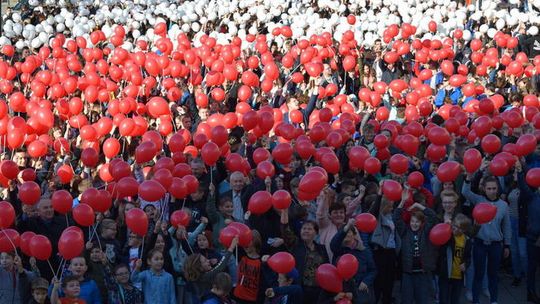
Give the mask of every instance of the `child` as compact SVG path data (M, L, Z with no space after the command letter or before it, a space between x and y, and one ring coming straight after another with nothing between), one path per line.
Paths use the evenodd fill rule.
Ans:
M174 282L173 278L171 274L163 270L164 260L163 253L154 249L149 252L147 256L147 262L149 269L141 272L142 260L137 260L135 270L131 276L133 282L141 282L142 284L145 304L149 304L153 303L160 304L176 304L176 300Z
M231 277L226 273L222 272L217 274L215 278L213 283L212 288L209 293L204 296L201 301L202 304L226 304L231 302L228 296L232 288L232 282Z
M49 304L51 303L48 297L47 291L48 289L49 284L46 279L40 277L35 279L31 282L31 287L32 299L27 303L30 304Z
M407 227L402 217L404 200L400 204L393 214L395 224L402 241L401 253L402 271L402 303L406 304L414 302L418 304L433 302L434 299L432 277L432 272L436 269L437 252L436 247L429 241L429 232L437 221L434 211L419 203L415 203L407 210L412 211L409 226Z
M233 214L233 206L232 197L224 196L219 199L219 205L216 209L215 186L212 184L210 184L209 189L209 194L208 198L206 202L206 211L208 215L208 218L212 224L213 238L213 243L217 251L223 251L224 249L219 240L219 235L221 230L230 222L234 221Z
M199 299L204 295L205 290L211 289L213 281L216 275L224 270L226 267L230 258L238 243L238 237L235 237L232 241L227 251L227 253L213 269L208 259L200 254L191 254L187 259L184 266L184 273L186 280L193 283L195 303L199 303Z
M99 290L95 281L87 278L85 276L88 269L87 263L85 257L74 257L70 262L68 269L71 275L78 279L79 283L78 285L80 294L76 296L79 297L83 300L88 304L101 304L101 296ZM51 292L51 302L56 303L52 300L52 296L55 295L60 297L64 296L63 292L64 291L60 290L58 295L58 292Z
M438 265L439 269L439 304L457 304L461 302L461 292L463 285L464 273L470 263L471 258L472 244L470 239L466 234L470 231L471 220L459 212L455 217L452 223L453 232L453 236L448 243L440 248L439 253L439 261Z
M81 293L81 288L79 280L77 276L70 275L65 277L62 281L62 291L65 297L59 297L59 293L60 281L56 278L53 279L53 286L51 298L51 304L84 304L88 303L83 299L79 298Z
M365 247L361 238L355 227L355 219L350 219L345 227L339 230L332 240L331 243L331 248L334 254L333 264L336 264L340 257L345 254L352 254L358 261L359 266L357 271L353 278L348 282L351 286L350 291L353 293L354 303L368 303L372 302L371 297L373 293L373 285L377 271L375 265L371 252Z
M132 284L130 282L130 268L125 264L120 264L114 268L112 273L108 265L105 268L106 274L105 278L108 294L108 303L111 304L143 304L143 295L141 291Z
M222 256L222 255L212 248L210 248L210 244L206 234L202 233L198 235L197 236L196 243L194 249L196 253L200 253L208 259L209 259L211 265L214 266L221 260Z
M0 304L4 301L9 302L20 303L23 298L20 281L26 279L30 282L35 276L33 273L25 270L22 265L21 258L12 251L10 252L2 252L0 255Z
M116 239L117 231L117 224L114 220L110 219L104 219L101 223L100 230L101 228L100 241L101 245L106 256L108 260L112 265L117 265L120 261L120 257L121 249L120 242Z
M102 297L102 302L106 302L107 291L104 280L105 273L104 264L107 264L108 259L97 243L87 242L86 246L85 257L87 261L89 261L87 276L90 279L95 281Z
M266 289L265 294L267 298L267 303L274 304L289 304L302 303L303 294L301 286L298 284L299 276L298 270L294 269L286 274L278 274L278 287L275 287Z

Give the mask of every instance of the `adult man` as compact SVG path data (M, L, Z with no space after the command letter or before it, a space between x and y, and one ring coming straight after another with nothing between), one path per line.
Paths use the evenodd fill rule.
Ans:
M17 230L21 233L27 231L31 231L37 234L43 235L47 237L53 246L52 247L53 251L49 260L55 270L58 266L60 261L58 260L57 253L57 245L61 234L69 225L63 217L55 216L52 204L51 199L43 196L37 205L37 217L30 217L24 212L18 224ZM53 275L47 261L38 261L37 265L42 276L48 280L52 279Z
M244 220L244 210L247 209L247 204L246 200L243 196L247 191L246 183L246 179L242 172L236 171L231 174L229 180L231 190L224 193L224 195L232 197L233 205L233 216L236 221L243 222Z

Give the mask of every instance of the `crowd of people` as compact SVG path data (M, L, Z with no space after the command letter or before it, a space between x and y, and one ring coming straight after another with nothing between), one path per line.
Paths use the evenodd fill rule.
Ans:
M537 279L540 257L540 70L539 1L345 1L204 1L175 3L167 1L87 1L50 3L31 0L3 16L0 67L0 194L0 304L53 303L165 304L270 303L434 303L497 303L500 272L504 261L509 259L514 287L525 284L529 303L540 303Z

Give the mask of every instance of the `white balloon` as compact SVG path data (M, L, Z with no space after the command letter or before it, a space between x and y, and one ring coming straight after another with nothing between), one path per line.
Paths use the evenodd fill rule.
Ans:
M487 32L488 37L492 39L493 39L495 35L497 32L498 31L494 28L489 28Z

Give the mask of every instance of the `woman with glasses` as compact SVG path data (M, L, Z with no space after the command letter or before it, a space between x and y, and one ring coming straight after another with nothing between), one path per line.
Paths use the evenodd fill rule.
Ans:
M112 272L108 266L104 268L106 273L105 280L108 292L108 304L143 304L143 293L130 282L130 268L125 264L121 264L116 266Z

